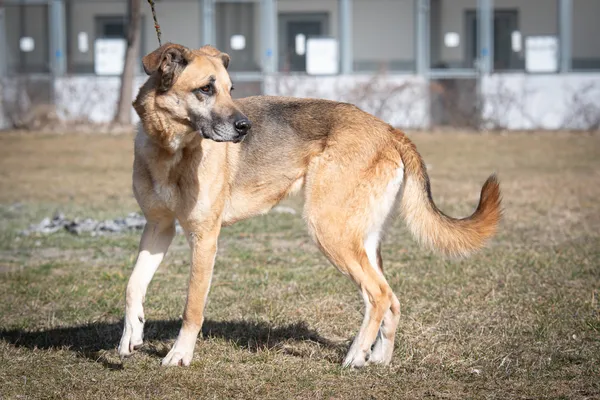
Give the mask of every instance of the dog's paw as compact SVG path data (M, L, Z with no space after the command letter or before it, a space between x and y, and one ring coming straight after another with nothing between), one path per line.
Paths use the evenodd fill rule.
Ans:
M370 352L363 350L358 346L353 345L349 351L343 363L343 368L361 368L365 366L367 362L366 361L368 356Z
M123 334L118 348L118 352L121 357L126 357L131 355L135 349L139 348L143 343L144 313L143 315L143 309L133 313L127 311L125 318Z
M391 362L393 350L393 346L390 341L384 338L380 335L377 339L373 347L373 349L368 359L367 364L374 364L387 365Z
M189 348L189 346L179 345L179 341L178 339L168 354L164 358L161 364L163 367L176 366L189 366L193 357L194 347Z

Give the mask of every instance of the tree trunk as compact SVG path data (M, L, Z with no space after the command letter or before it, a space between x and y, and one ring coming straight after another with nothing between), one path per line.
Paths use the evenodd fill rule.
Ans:
M133 97L133 83L135 76L136 66L138 63L138 52L141 34L141 0L128 0L127 46L123 71L121 78L121 84L117 111L115 116L113 122L121 124L131 124L131 104Z

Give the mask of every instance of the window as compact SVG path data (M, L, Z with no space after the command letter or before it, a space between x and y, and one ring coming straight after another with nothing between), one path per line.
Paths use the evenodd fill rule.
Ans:
M325 37L329 36L329 15L326 13L279 13L279 70L289 72L302 72L306 71L306 50L307 40L316 37Z
M256 38L260 36L259 25L259 8L260 4L253 2L217 2L215 5L215 15L216 45L218 49L229 54L231 58L229 72L245 72L260 71L261 61L261 53L260 43Z
M5 10L7 61L8 73L46 73L50 72L49 65L48 15L48 7L45 5L6 5Z
M494 10L493 33L494 37L493 46L493 67L495 71L524 69L524 59L522 56L522 37L519 27L519 14L518 10ZM469 65L474 65L478 53L477 32L477 15L475 10L468 10L465 17L467 26L466 33L466 60Z
M117 16L105 17L99 16L101 17L96 17L96 38L126 38L126 25L127 21L125 16Z
M285 72L306 72L306 59L307 41L312 38L338 38L338 0L278 0L277 4L278 18L278 60L279 70Z
M430 68L435 69L474 69L477 50L477 16L475 12L471 19L469 10L476 10L477 0L465 0L458 4L455 0L430 0Z
M572 70L577 71L596 71L600 70L600 39L600 25L597 18L600 14L600 1L596 0L573 0L572 43Z
M494 0L494 71L523 70L530 72L558 72L560 51L558 21L558 0L550 0L520 1L516 0Z

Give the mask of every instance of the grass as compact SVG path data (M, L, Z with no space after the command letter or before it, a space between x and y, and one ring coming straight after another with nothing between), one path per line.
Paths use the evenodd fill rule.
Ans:
M466 260L450 261L418 248L398 218L391 228L383 248L386 276L403 304L392 366L347 371L338 366L362 318L362 303L353 285L330 266L308 238L300 215L270 214L223 229L203 332L190 368L163 369L158 365L177 335L186 292L188 253L183 237L178 237L151 285L146 303L146 343L132 358L121 362L115 350L121 334L125 287L135 256L139 235L101 237L60 235L23 237L17 232L59 209L68 216L116 217L137 209L131 194L132 137L124 136L0 134L0 398L309 398L313 399L482 398L552 398L587 399L600 398L600 136L556 134L473 135L454 133L412 135L429 166L434 198L441 208L456 217L470 214L487 174L497 170L502 181L505 216L499 236L482 252ZM300 200L290 199L286 203L300 211Z

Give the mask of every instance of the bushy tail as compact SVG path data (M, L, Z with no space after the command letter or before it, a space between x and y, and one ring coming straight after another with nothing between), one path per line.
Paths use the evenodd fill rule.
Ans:
M491 175L482 187L480 199L477 209L471 216L463 219L458 219L447 216L438 209L432 199L429 180L424 163L414 144L402 133L399 139L399 148L404 165L405 172L404 179L404 190L401 202L401 212L411 232L422 244L450 256L466 256L484 246L485 242L495 234L502 215L500 187L496 175Z

